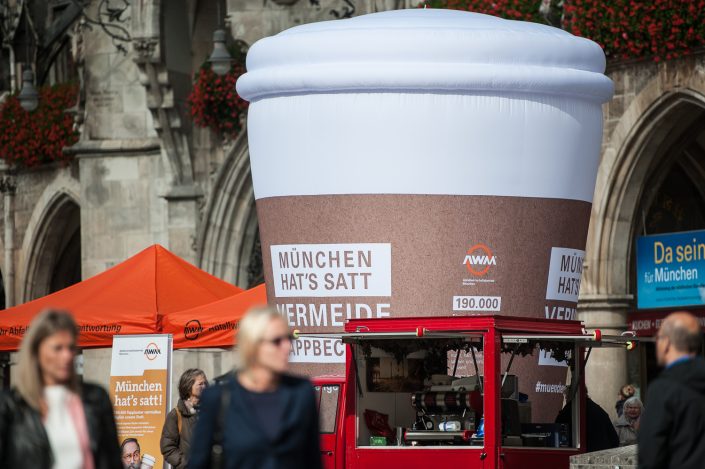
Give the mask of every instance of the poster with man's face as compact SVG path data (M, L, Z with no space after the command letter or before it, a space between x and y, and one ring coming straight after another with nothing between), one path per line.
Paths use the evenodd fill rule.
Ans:
M135 336L115 336L113 342L110 387L110 395L113 405L120 444L121 458L124 469L160 469L166 466L160 451L160 439L163 426L170 408L169 391L172 345L171 338L167 335L137 335Z

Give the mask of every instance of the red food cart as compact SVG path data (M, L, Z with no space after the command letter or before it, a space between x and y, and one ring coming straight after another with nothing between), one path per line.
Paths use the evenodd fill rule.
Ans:
M585 451L584 413L586 394L583 378L584 367L592 347L634 345L632 336L602 336L600 331L586 332L581 322L494 316L463 317L402 318L349 320L340 336L346 347L346 371L344 376L323 376L315 378L321 421L321 449L325 469L359 468L376 469L441 467L474 469L515 468L569 468L569 456ZM512 365L540 353L547 354L562 368L566 378L564 389L542 388L540 367L523 366L532 377L517 376L522 367ZM542 395L534 393L536 402L530 402L520 388L528 383L538 391L545 389L556 390L561 394L541 404ZM554 408L549 420L544 405ZM464 373L459 372L458 361L464 361ZM446 373L429 374L442 368Z

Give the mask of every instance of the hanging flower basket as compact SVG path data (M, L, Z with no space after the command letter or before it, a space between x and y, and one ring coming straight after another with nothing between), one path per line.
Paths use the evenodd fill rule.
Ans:
M248 102L239 97L235 89L235 85L238 78L245 73L245 67L239 63L235 63L227 74L223 76L219 76L212 71L208 63L200 68L196 76L192 91L188 99L192 119L197 126L211 129L221 137L232 139L236 138L242 130L243 117L248 107Z
M705 0L570 0L565 3L563 28L574 34L592 39L603 47L608 58L617 60L648 57L655 61L668 60L690 54L695 49L702 49L705 44Z
M31 167L54 162L68 163L73 156L63 153L63 148L72 146L78 141L79 133L75 128L72 114L65 112L75 104L78 96L77 85L67 84L52 85L39 88L39 104L36 110L29 112L22 108L16 95L9 97L0 107L0 156L8 165L18 167Z
M575 35L589 38L602 46L608 59L617 60L649 58L656 62L684 56L705 47L705 0L487 0L426 0L421 6L471 11L488 14L510 19L545 23L545 18L541 13L541 8L547 8L560 18L560 26Z

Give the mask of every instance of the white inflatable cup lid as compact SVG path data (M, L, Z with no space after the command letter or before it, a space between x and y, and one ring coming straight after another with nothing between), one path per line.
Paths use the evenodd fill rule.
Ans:
M349 19L320 22L298 26L259 41L251 47L247 57L247 72L238 80L237 91L245 100L252 101L272 97L300 94L350 92L534 93L572 96L601 103L611 99L614 84L604 75L605 55L599 45L587 39L578 37L560 29L535 23L507 20L487 15L461 11L430 9L409 9L370 14Z

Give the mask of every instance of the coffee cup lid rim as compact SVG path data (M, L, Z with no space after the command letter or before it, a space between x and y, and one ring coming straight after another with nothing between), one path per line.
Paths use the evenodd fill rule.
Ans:
M366 91L475 92L516 92L566 94L601 102L607 101L613 94L613 84L604 74L606 63L604 53L598 44L554 27L530 22L508 20L484 14L460 11L433 9L408 9L369 14L348 19L305 24L256 42L250 49L247 59L247 71L238 81L237 90L242 97L250 101L283 95L317 93Z

